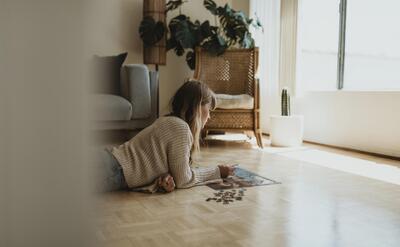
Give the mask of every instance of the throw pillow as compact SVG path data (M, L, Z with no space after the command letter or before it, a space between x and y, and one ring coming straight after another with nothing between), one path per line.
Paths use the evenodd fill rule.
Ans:
M93 85L93 91L96 93L110 94L121 95L120 71L121 67L124 62L126 58L128 53L125 52L115 56L100 56L94 55L94 61L95 73Z

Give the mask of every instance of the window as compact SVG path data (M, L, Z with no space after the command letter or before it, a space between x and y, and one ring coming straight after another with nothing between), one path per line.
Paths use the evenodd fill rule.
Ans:
M303 90L336 90L337 78L338 36L339 38L339 19L338 4L337 0L327 0L323 1L319 0L299 0L298 9L297 52L297 61L296 72L297 82Z
M317 90L335 90L339 89L350 90L400 90L400 28L398 28L400 17L397 12L400 7L400 0L323 0L299 0L298 10L297 53L297 73L296 78L298 86L304 91Z
M400 1L396 0L347 0L347 6L345 55L343 89L385 90L400 89L400 16L398 12L400 8Z

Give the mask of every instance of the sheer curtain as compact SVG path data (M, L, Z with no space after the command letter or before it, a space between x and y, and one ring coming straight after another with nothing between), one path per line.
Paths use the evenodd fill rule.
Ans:
M275 114L280 114L279 95L279 68L280 34L280 0L250 0L250 17L254 18L258 17L263 26L263 31L259 30L253 30L252 33L257 47L259 47L259 58L258 77L260 80L260 93L261 115L261 128L263 133L269 133L269 116Z

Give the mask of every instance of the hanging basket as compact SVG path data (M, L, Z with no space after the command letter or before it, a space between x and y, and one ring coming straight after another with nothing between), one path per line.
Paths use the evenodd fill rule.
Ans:
M144 64L148 64L165 65L166 63L166 34L164 34L163 38L153 46L144 45L143 50L143 58ZM156 22L160 21L166 24L166 16L165 12L166 8L165 0L143 0L143 17L149 16L153 18Z

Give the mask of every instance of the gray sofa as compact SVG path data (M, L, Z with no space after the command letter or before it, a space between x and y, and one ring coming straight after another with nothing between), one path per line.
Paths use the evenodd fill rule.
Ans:
M121 95L105 94L91 94L90 97L91 117L91 127L95 130L133 130L142 129L153 123L157 118L157 108L158 102L157 98L158 80L158 73L154 71L149 71L146 65L138 64L126 64L121 69Z

